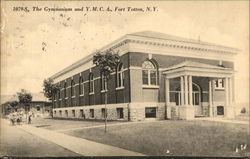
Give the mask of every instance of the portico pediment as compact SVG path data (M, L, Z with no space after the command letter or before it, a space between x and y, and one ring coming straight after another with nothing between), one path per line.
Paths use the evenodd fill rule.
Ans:
M166 78L174 78L179 77L185 75L197 76L204 77L211 77L218 78L229 77L233 75L234 71L233 69L220 66L211 65L198 62L190 61L184 61L184 62L171 66L163 70L163 74L167 75Z

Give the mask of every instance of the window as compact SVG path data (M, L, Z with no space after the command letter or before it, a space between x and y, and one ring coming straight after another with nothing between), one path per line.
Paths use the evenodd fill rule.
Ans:
M67 83L65 83L64 86L64 98L67 98Z
M105 113L106 115L105 110L105 108L102 108L101 110L102 114L102 118L105 118Z
M124 115L123 114L123 108L117 108L117 118L119 119L123 119Z
M54 111L55 116L56 115L56 111Z
M65 110L65 116L68 117L68 110Z
M80 109L80 117L85 118L84 114L83 109Z
M91 72L89 75L89 93L94 93L94 82L93 75Z
M142 66L142 71L143 85L157 85L157 70L155 65L150 61L144 61L144 62Z
M94 118L94 109L90 109L90 117L93 118Z
M124 72L122 63L120 63L117 68L117 88L124 87Z
M224 115L224 107L222 106L217 106L217 115Z
M101 91L107 91L107 80L103 74L101 74Z
M74 97L75 95L75 83L72 79L71 84L71 97Z
M59 89L57 93L58 95L58 99L61 99L61 89L60 91L61 87L59 84Z
M40 107L38 105L37 110L38 111L40 111Z
M61 117L62 115L62 111L60 109L59 114Z
M145 117L148 118L156 118L156 108L154 107L147 107L149 108L145 108Z
M79 94L82 95L84 94L84 86L83 79L84 78L80 77L79 84Z
M224 85L224 80L222 79L219 79L215 80L215 89L224 89L225 88Z
M72 116L75 117L75 110L72 110Z

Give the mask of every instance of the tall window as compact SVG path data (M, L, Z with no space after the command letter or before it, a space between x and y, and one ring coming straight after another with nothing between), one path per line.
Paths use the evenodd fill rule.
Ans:
M71 82L71 96L74 97L75 95L75 83L73 79Z
M122 87L124 87L124 76L123 67L122 63L120 63L117 68L117 88Z
M144 61L143 65L142 66L142 71L143 81L143 85L157 85L157 70L155 65L150 61Z
M84 86L83 79L84 78L80 77L79 84L79 94L82 95L84 94Z
M107 91L107 80L103 74L101 72L101 90L103 91Z
M57 93L58 93L58 99L61 99L61 85L59 85L59 89Z
M94 93L94 80L93 75L91 72L89 75L89 93Z
M67 81L64 85L64 98L67 98Z

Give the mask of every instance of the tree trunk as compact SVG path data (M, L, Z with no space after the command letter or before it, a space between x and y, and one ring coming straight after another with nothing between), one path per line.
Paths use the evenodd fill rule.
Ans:
M107 88L105 88L105 134L107 131ZM107 83L107 78L105 75L105 79L104 86L106 81Z
M107 130L107 92L105 90L105 134Z

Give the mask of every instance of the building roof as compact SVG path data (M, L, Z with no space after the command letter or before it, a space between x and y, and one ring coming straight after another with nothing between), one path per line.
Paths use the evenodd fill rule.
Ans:
M32 97L32 102L39 102L37 101L42 102L46 102L48 101L46 97L45 97L43 93L31 93ZM1 95L1 104L5 103L9 101L14 101L14 100L18 101L18 97L15 95Z
M209 42L200 41L198 38L197 40L183 37L176 36L163 33L152 31L143 31L141 32L137 32L129 34L126 35L129 35L143 37L158 39L161 39L175 41L179 42L194 43L204 45L216 46L230 49L234 50L238 50L238 49L231 47L220 45L212 43L207 43Z
M205 77L220 78L231 77L234 72L234 70L230 68L226 68L222 66L218 66L191 61L185 61L180 63L169 67L163 70L163 74L167 74L167 78L174 78L188 75L200 77Z
M151 41L157 41L159 45L160 44L164 44L166 46L164 43L173 43L168 46L174 47L184 44L180 48L190 49L188 50L192 49L195 51L210 51L215 52L219 54L221 53L224 54L235 54L241 50L234 48L205 42L198 40L191 39L175 36L157 32L153 31L143 31L141 32L129 33L116 40L105 46L99 49L100 52L110 49L114 49L132 41L137 41L135 40L144 41L147 43L155 43ZM56 73L50 77L50 78L54 79L70 71L91 61L93 56L96 52L93 52L93 53L79 60L67 67Z
M233 69L222 67L223 66L218 66L207 64L202 63L193 61L186 61L182 62L178 64L171 66L165 69L164 71L178 69L178 68L189 67L201 68L212 69L227 70L231 70Z

